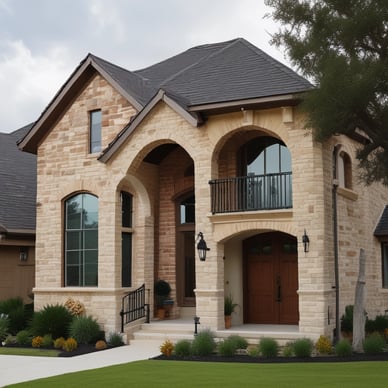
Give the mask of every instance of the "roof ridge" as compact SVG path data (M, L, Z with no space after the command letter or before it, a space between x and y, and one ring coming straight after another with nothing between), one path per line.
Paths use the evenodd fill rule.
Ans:
M295 71L290 68L286 65L282 63L268 54L258 47L255 46L243 38L239 38L239 39L245 46L256 54L260 54L264 60L269 61L267 62L271 63L281 71L289 75L296 80L300 80L302 79L306 82L313 86L309 81Z
M207 60L213 57L231 46L237 42L237 41L242 38L237 38L235 39L223 42L202 45L194 47L186 51L202 48L205 47L209 47L217 44L222 45L220 44L225 44L227 45L214 52L206 56L201 58L197 61L182 69L176 73L172 75L163 81L160 85L161 86L165 85L170 81L177 77L198 64Z

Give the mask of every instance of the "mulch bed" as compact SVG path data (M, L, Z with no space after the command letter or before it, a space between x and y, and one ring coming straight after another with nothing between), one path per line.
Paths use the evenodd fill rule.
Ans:
M318 362L322 363L331 362L343 362L366 361L388 361L388 353L368 354L355 353L351 357L325 356L314 356L306 358L286 357L267 358L259 357L255 357L247 355L236 355L231 357L227 357L214 354L207 356L198 356L178 357L173 355L169 357L162 355L152 358L154 360L165 360L206 362L224 362L247 363L296 363L300 362L307 363L313 363Z

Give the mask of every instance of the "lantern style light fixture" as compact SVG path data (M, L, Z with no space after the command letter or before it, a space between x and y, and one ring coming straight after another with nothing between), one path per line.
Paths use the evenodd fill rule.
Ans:
M304 235L302 236L302 240L304 247L304 252L309 252L309 247L310 241L308 236L306 232L306 230L304 230Z
M200 261L205 261L207 252L208 250L209 252L210 248L208 248L206 242L203 238L203 234L204 233L200 232L198 234L197 241L199 238L199 241L197 245L198 254L200 259Z

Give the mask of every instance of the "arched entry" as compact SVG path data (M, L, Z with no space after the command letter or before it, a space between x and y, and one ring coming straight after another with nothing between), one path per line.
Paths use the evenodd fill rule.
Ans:
M271 232L257 235L244 241L243 245L244 263L244 323L271 324L298 324L299 319L298 298L297 292L298 284L297 241L295 237L281 232Z

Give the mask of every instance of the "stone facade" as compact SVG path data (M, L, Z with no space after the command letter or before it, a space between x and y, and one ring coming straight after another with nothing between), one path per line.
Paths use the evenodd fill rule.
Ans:
M39 309L48 304L65 302L69 297L82 300L88 314L97 318L107 332L120 329L121 298L127 292L145 283L151 291L150 302L153 307L153 284L158 277L168 280L172 287L172 298L176 301L172 315L179 318L183 306L179 305L177 266L177 208L180 198L191 192L195 194L195 234L202 232L210 249L205 262L195 259L196 288L195 293L196 314L201 317L201 325L219 330L224 327L224 295L231 294L240 307L232 319L235 324L244 324L244 265L243 240L254 235L270 231L286 233L297 238L297 252L299 315L299 331L312 336L331 335L335 324L334 257L332 196L333 182L333 147L339 143L352 160L353 188L338 188L338 218L340 293L340 312L348 304L352 304L358 271L358 253L360 248L365 248L367 259L367 287L368 312L371 316L383 313L388 307L385 297L388 291L381 288L381 254L379 241L373 237L373 232L386 201L387 190L377 184L367 188L358 183L355 154L358 143L342 136L331 139L322 144L314 141L311 132L304 129L303 117L297 106L234 112L212 115L199 127L194 127L162 100L152 109L106 164L97 160L98 155L89 153L89 132L88 111L102 109L102 143L105 148L137 112L119 92L100 75L95 75L51 128L38 148L38 171L35 308ZM256 135L273 137L284 142L291 154L292 168L293 206L287 209L212 214L209 181L213 179L238 176L238 149ZM81 191L98 196L99 217L98 287L64 287L64 200ZM121 288L121 213L120 194L123 190L131 193L134 198L132 288ZM152 151L165 144L177 144L160 162L148 162L147 157ZM303 251L302 236L305 230L310 240L309 252Z

